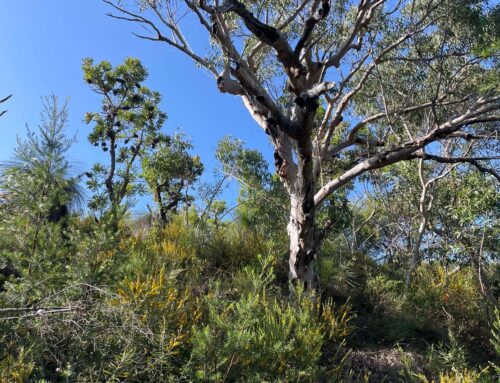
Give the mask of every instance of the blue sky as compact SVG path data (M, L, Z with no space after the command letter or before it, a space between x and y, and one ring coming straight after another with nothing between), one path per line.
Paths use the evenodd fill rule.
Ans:
M177 128L182 128L193 140L196 153L200 155L206 167L205 179L210 180L215 165L214 150L219 139L228 134L243 140L252 148L260 149L270 159L272 153L266 136L248 115L239 98L219 93L212 78L193 64L187 57L164 44L141 40L132 35L132 31L141 32L140 26L111 19L105 15L111 9L99 0L0 0L0 96L15 94L2 109L9 110L0 120L0 160L9 159L16 144L16 135L25 135L26 124L32 129L37 128L41 106L41 97L53 93L61 98L69 97L70 121L68 135L76 134L78 141L68 155L78 173L85 171L97 160L103 158L100 151L89 144L86 137L91 128L83 123L84 112L98 110L100 100L98 95L94 94L82 79L81 62L83 57L93 57L96 61L107 60L117 65L127 56L138 57L151 74L145 84L152 89L157 90L163 95L162 109L170 116L165 126L165 132L172 132ZM197 32L197 22L192 19L185 33L197 46L205 42ZM233 188L224 195L230 200L234 199L236 192Z

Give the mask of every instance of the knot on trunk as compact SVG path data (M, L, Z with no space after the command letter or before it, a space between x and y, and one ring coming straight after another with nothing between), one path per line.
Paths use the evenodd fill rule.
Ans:
M281 157L281 155L276 151L274 152L275 165L277 172L282 178L286 178L287 170L287 161Z
M295 97L294 101L299 107L304 108L309 112L313 112L314 111L319 107L319 98L317 97L310 97L304 94L300 94L302 95Z
M243 89L240 83L236 80L231 77L231 75L235 75L239 69L239 63L235 63L235 68L232 68L229 63L226 63L224 69L217 78L217 86L220 92L225 93L236 95L244 95Z

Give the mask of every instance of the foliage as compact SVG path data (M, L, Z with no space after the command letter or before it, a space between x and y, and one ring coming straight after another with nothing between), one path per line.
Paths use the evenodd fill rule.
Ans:
M118 209L123 200L144 193L143 186L138 182L139 172L136 168L136 163L138 159L161 143L168 144L169 138L160 132L167 115L158 108L161 98L159 93L150 90L142 84L147 79L148 73L138 59L130 58L125 59L124 63L115 67L105 60L95 65L92 58L83 59L83 66L84 78L94 92L102 96L100 112L88 112L85 117L85 123L94 125L92 131L88 137L89 142L95 146L101 146L102 152L109 152L109 166L97 162L87 174L87 185L94 194L89 206L93 210L103 213L108 210L114 211Z
M413 316L418 324L433 328L449 338L453 342L468 346L468 350L474 350L473 355L477 357L482 353L491 353L489 342L488 326L485 315L487 304L483 299L472 268L448 270L439 265L422 266L418 271L414 283L408 293L405 309L409 315ZM454 356L450 357L454 360L458 359Z
M496 309L495 312L495 318L494 318L492 331L492 336L490 341L494 349L497 359L500 359L500 313L499 309ZM498 377L500 377L500 366L495 363L491 363L493 368L494 368Z
M177 212L180 206L185 203L187 209L193 203L193 197L188 195L188 190L196 182L203 171L203 165L198 156L193 156L188 153L193 148L192 144L180 133L176 133L168 142L165 140L159 143L157 150L144 155L142 159L142 169L143 175L158 206L160 213L160 218L163 225L167 224L167 214Z
M330 302L319 308L306 296L299 292L292 302L280 302L272 290L272 259L259 257L260 265L258 269L247 267L236 279L237 283L235 287L239 297L236 301L229 300L216 284L205 300L208 324L196 330L193 337L193 360L195 376L203 381L232 381L242 376L247 377L248 381L315 381L319 377L321 370L318 365L325 342L329 340L340 341L349 333L348 323L349 316L345 305L336 313ZM320 310L319 319L317 310Z
M2 202L0 206L0 245L2 249L0 256L0 263L9 271L2 276L26 276L26 284L31 290L29 303L37 302L47 285L44 281L43 275L47 269L52 269L57 273L53 276L60 281L64 280L64 271L68 264L66 256L65 240L71 219L69 215L71 209L77 207L83 195L78 185L79 178L70 176L70 166L64 155L75 140L66 137L64 132L67 122L67 103L59 106L57 97L52 96L45 98L38 132L28 130L27 139L18 138L18 143L13 160L4 163L0 180L2 191ZM38 281L34 287L29 284Z

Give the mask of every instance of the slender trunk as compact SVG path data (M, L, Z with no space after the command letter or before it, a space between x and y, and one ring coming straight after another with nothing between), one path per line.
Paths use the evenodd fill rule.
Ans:
M156 200L158 205L160 216L159 215L160 221L160 227L163 228L166 226L167 222L167 215L164 207L163 204L161 192L161 187L164 185L157 185L156 188Z
M485 298L496 306L498 305L498 302L493 295L490 289L490 284L487 276L484 270L482 261L483 255L483 248L485 236L483 232L480 244L479 250L477 250L472 247L472 251L471 256L472 263L477 272L477 276L479 285L482 293ZM489 315L489 311L487 314Z
M432 206L432 195L427 207L428 188L430 184L436 180L425 181L424 176L424 168L423 161L421 158L418 163L418 173L422 189L421 190L421 194L419 200L420 223L416 239L412 251L411 259L408 265L405 282L405 289L408 290L411 283L411 278L413 274L420 262L421 257L420 254L420 249L423 238L428 222L428 212Z
M304 284L304 288L311 291L319 289L319 282L314 263L316 257L317 245L317 238L315 224L315 217L314 194L315 193L312 156L312 145L310 140L304 140L305 142L298 142L298 168L294 191L290 197L291 208L288 229L288 233L290 242L289 273L289 278L292 285L300 282Z
M160 226L162 229L166 227L168 221L167 219L167 215L165 209L162 207L160 207Z
M490 284L487 276L484 270L481 257L479 253L475 252L472 255L472 262L475 269L476 269L478 282L481 290L482 295L492 303L498 304L490 289Z
M416 239L413 249L412 253L412 257L407 271L405 285L406 289L408 289L410 285L412 276L420 262L420 249L422 241L428 221L426 216L422 216Z

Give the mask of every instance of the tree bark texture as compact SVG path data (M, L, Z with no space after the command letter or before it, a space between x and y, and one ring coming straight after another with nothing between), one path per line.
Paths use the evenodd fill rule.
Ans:
M312 142L308 139L298 142L297 148L298 152L298 163L297 176L295 181L294 190L290 197L290 219L288 225L288 233L290 242L289 271L289 278L291 283L302 282L306 290L314 290L318 288L318 277L316 273L314 262L317 254L317 239L315 223L315 207L314 203L315 185L312 156Z

